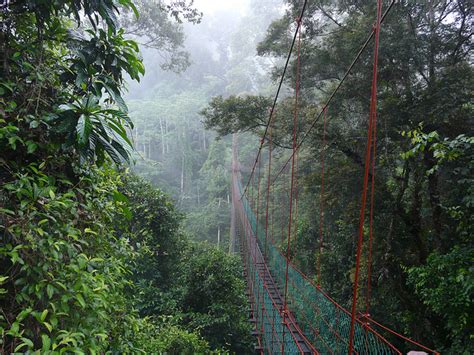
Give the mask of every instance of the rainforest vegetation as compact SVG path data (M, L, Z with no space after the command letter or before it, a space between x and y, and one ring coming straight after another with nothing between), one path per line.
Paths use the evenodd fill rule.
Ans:
M243 267L230 239L232 134L236 137L244 184L251 170L303 2L294 0L252 0L233 2L234 8L213 1L143 0L12 0L0 2L0 353L82 353L254 353L255 340L249 318ZM474 354L474 266L473 224L474 195L473 10L471 1L397 1L385 19L380 36L378 96L378 125L371 312L376 319L445 354ZM329 105L324 137L322 119L310 126L366 39L375 17L375 1L316 1L309 1L302 21L300 71L295 56L291 57L276 110L272 131L274 150L272 175L277 173L291 154L296 77L299 85L299 136L309 133L298 155L298 207L291 259L309 278L317 279L316 264L320 261L323 288L344 307L350 306L354 269L353 251L356 240L372 71L372 42ZM290 171L284 168L275 182L271 206L273 238L284 251L287 235ZM322 188L322 154L325 160L326 185ZM262 181L266 181L267 157L262 160ZM319 240L323 226L325 244L321 251ZM323 200L325 209L322 219L319 211Z

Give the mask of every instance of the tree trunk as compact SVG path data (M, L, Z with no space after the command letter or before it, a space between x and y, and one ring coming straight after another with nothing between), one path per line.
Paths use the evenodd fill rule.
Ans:
M165 154L165 135L163 125L163 121L161 117L159 119L160 127L161 137L162 155L164 158Z
M429 11L428 15L429 17L430 37L429 54L428 52L429 58L429 84L430 88L434 83L435 75L435 47L434 38L436 34L435 23L435 17L434 0L430 0L429 3Z
M414 174L414 185L412 201L413 201L411 208L410 215L411 222L409 226L410 230L412 234L415 239L416 246L418 250L418 258L420 264L425 264L428 255L426 243L423 236L422 229L422 219L421 215L422 203L421 191L422 187L422 178L419 171L415 167Z
M181 173L180 190L180 199L183 200L184 188L184 172L185 164L184 151L182 155L181 169Z
M200 197L199 182L197 185L197 205L200 206Z
M166 139L166 153L169 153L170 152L169 145L169 139ZM165 132L166 136L167 136L169 132L168 131L168 126L166 118L164 122L165 124Z
M438 173L434 170L428 177L428 191L431 208L431 213L433 225L436 237L435 240L435 247L439 250L441 247L441 243L442 221L441 222L442 215L441 202L440 204L439 182ZM427 170L431 169L435 166L436 162L431 151L428 148L424 153L424 158Z

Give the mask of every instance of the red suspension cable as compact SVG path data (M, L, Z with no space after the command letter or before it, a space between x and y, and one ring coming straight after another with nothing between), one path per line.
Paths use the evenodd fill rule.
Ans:
M367 264L367 281L366 304L366 317L370 316L369 312L371 292L372 251L373 241L373 230L374 208L375 184L375 174L376 152L376 145L377 141L376 139L377 131L376 126L377 120L376 109L377 101L377 97L375 97L375 108L374 113L373 120L372 153L371 182L370 205L369 237L368 251Z
M291 249L292 216L293 212L293 197L295 185L295 153L297 145L297 135L298 113L299 85L300 60L301 38L301 18L297 18L297 22L298 36L297 59L296 75L295 96L295 101L293 123L293 155L291 173L290 200L289 198L289 219L287 240L286 263L285 281L284 300L284 304L283 323L286 325L288 297L288 281L289 261ZM284 326L283 331L282 354L284 354L284 347L285 339Z
M320 239L319 252L317 264L317 285L320 286L321 274L321 259L323 247L323 240L324 208L324 204L325 182L325 160L326 138L326 133L327 111L327 105L324 109L323 124L323 135L321 157L321 181L320 204L320 212L319 231Z
M363 232L365 217L365 212L368 186L369 170L371 163L371 156L376 113L377 79L378 57L379 41L380 27L382 11L382 0L377 0L377 14L376 23L374 29L375 34L372 83L371 92L371 98L369 120L366 151L365 158L365 165L361 207L360 212L359 231L356 255L356 264L353 291L353 295L351 311L351 322L348 353L352 354L354 347L354 335L356 315L356 310L358 294L358 285L360 269L360 261L363 243Z
M269 127L269 135L268 158L268 166L266 200L265 224L265 239L264 252L264 256L267 257L268 234L269 220L269 213L270 191L271 174L272 154L272 127L274 115L271 116Z
M295 197L293 198L295 199L294 206L295 204L294 211L294 220L293 233L294 245L297 246L298 228L298 197L299 193L298 188L298 154L299 153L295 154L295 189L294 193ZM294 251L296 257L297 248Z

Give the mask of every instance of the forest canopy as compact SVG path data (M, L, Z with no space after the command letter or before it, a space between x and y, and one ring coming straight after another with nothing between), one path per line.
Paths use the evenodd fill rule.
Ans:
M169 0L10 0L0 4L0 353L255 353L259 331L249 319L248 274L238 253L239 241L231 220L236 201L232 200L231 181L236 165L259 222L265 221L278 251L344 308L350 308L355 276L354 250L356 246L373 73L374 41L368 41L349 74L345 74L375 25L376 2L268 0L217 1ZM375 181L373 224L374 238L371 263L367 261L368 247L362 249L361 284L367 285L360 290L358 310L370 303L370 316L444 354L473 354L474 275L473 214L474 205L473 6L470 1L417 1L383 1L384 16L378 54L376 162L367 179ZM276 105L272 106L292 41L297 38ZM293 175L289 164L294 144L300 144ZM302 18L300 37L294 37L303 2L307 4ZM407 351L412 350L390 335L386 338ZM371 233L367 227L361 230L365 240ZM255 160L259 144L265 152ZM297 206L290 218L289 203ZM252 167L260 175L249 178ZM289 184L296 177L293 192Z

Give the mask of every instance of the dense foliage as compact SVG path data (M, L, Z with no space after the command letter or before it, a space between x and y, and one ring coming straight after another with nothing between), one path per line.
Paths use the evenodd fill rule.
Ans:
M119 21L120 16L138 15L136 6L130 0L82 1L14 1L1 9L0 48L0 261L0 352L83 353L205 353L212 349L247 351L251 345L249 331L240 311L245 305L238 260L220 251L192 244L180 227L182 218L171 200L159 190L126 172L122 164L131 160L133 146L129 131L133 128L123 96L126 76L137 81L144 71L137 44L126 37ZM160 7L162 19L172 33L172 18L198 21L200 15L185 2L171 2L169 6ZM215 278L216 269L201 265L201 259L214 261L220 267L218 276L226 279L226 284L205 283L201 290L207 298L194 299L195 289L181 280L192 280L195 266L203 280ZM207 312L213 306L220 311L219 318L209 320ZM226 329L226 334L214 334L216 324ZM180 46L177 38L174 46L160 48L173 52ZM129 27L136 23L128 16Z
M396 2L384 21L380 37L378 108L378 126L375 210L375 232L372 283L371 314L391 326L441 351L452 353L472 353L473 321L469 315L473 309L473 200L473 120L472 91L474 76L472 64L472 4L464 1ZM319 227L324 229L324 246L321 258L322 285L341 305L350 306L354 270L354 246L359 215L362 174L372 72L372 43L366 50L328 108L326 142L323 146L323 119L318 120L298 155L298 228L293 235L293 258L306 274L315 275L319 249ZM301 55L299 138L306 132L369 34L375 17L374 1L342 2L310 1L303 19ZM206 124L222 134L248 130L258 134L262 116L249 121L247 112L253 105L229 116L226 111L238 98L214 99L203 112ZM266 37L258 46L259 55L286 58L301 2L287 1L289 8L284 16L271 24ZM270 209L275 215L275 240L284 242L288 215L280 206L288 206L289 172L286 168L273 187L275 205ZM290 147L293 97L283 97L277 106L272 136L277 147ZM281 149L276 152L272 164L275 175L287 160L290 152ZM321 157L325 154L326 190L321 194ZM288 86L295 87L296 59L285 80ZM364 251L363 274L367 276L367 247ZM322 222L319 213L321 198L325 207ZM269 106L262 100L263 105L254 112L263 112ZM276 75L282 72L278 64L272 72ZM251 101L252 97L241 97L240 102ZM365 288L359 296L364 303ZM262 101L255 96L252 103Z
M153 318L165 317L174 324L191 332L196 331L207 341L212 349L224 349L239 353L249 353L253 340L250 335L250 326L245 316L246 302L240 262L237 257L228 255L214 246L192 242L184 236L179 226L182 217L175 209L168 197L140 178L128 176L122 190L129 202L133 216L127 234L133 248L136 253L130 264L132 272L134 303L140 315Z

